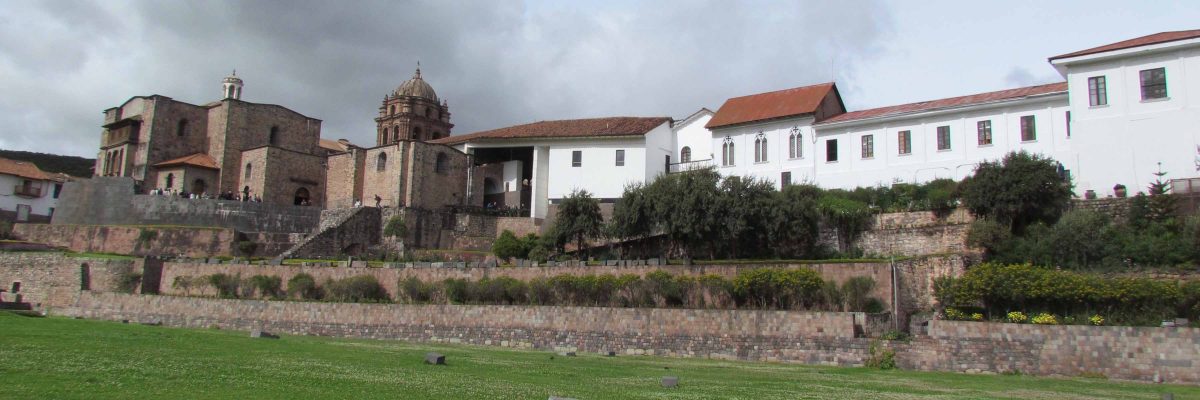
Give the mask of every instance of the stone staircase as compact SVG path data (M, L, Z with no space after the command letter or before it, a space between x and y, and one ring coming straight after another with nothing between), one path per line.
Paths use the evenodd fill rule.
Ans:
M314 233L282 253L277 259L327 257L359 254L371 246L380 243L381 225L381 213L379 208L371 207L357 207L328 210L322 211L320 222Z

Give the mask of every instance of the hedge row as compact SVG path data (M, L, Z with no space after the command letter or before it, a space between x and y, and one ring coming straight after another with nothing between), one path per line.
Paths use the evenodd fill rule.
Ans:
M319 283L309 274L299 274L288 280L286 292L278 276L257 275L249 278L220 274L197 277L176 277L173 287L188 293L192 287L212 286L220 297L317 300L341 302L387 302L418 303L635 307L676 307L722 309L769 309L884 312L881 300L869 296L876 284L870 277L855 277L840 285L823 279L814 271L806 269L786 270L770 268L760 268L741 272L732 280L713 274L694 277L655 271L645 275L560 275L523 281L508 277L484 278L479 280L451 279L429 282L410 277L398 281L398 292L394 299L372 275L361 275Z
M986 319L1003 320L1010 312L1035 313L1047 313L1064 316L1069 321L1086 321L1094 315L1103 315L1111 325L1158 325L1162 320L1180 317L1200 320L1200 281L1185 282L1126 277L1110 277L1037 267L1026 264L1003 264L987 263L971 268L960 278L941 278L935 282L935 294L943 306L960 310L979 310Z

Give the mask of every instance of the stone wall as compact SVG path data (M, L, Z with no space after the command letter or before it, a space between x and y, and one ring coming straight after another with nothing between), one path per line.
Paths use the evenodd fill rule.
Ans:
M959 208L947 215L940 216L933 212L907 212L882 214L875 216L870 228L855 241L854 246L862 250L865 254L882 255L911 256L954 253L974 253L979 251L966 245L966 236L974 219L966 209Z
M101 292L111 292L117 290L121 276L135 272L142 272L144 262L140 260L116 259L102 259L64 256L60 253L0 253L0 288L3 301L8 302L16 301L17 294L21 296L21 301L29 303L35 308L56 307L66 306L73 303L82 289ZM12 291L15 282L20 282L20 290L15 295ZM88 278L87 287L84 286L84 277Z
M961 277L967 267L977 262L978 258L974 255L952 254L953 255L919 257L895 262L898 287L897 299L899 304L896 323L898 327L907 328L909 320L912 314L916 313L933 311L937 305L934 295L934 280L943 277Z
M374 194L370 196L364 196L362 183L364 174L366 152L362 149L353 146L348 152L332 155L326 159L328 165L325 186L326 192L325 196L327 208L345 208L354 206L354 200L361 200L364 205L374 206Z
M65 185L52 222L58 225L170 225L226 228L244 232L309 233L317 226L320 219L320 207L286 206L249 202L214 200L191 200L171 196L135 195L134 180L127 178L113 178L98 177L70 182Z
M168 255L173 256L202 257L229 256L234 255L234 245L239 236L231 229L209 228L109 226L78 225L15 224L13 233L16 237L27 241L65 248L78 252L105 253L146 256ZM154 238L143 236L145 231Z
M505 230L513 232L518 238L527 236L529 234L540 234L542 225L540 220L527 217L498 217L496 220L496 237Z
M1018 372L1039 375L1079 376L1085 374L1098 374L1109 378L1174 383L1200 384L1200 328L1060 326L950 321L930 321L927 336L919 336L910 344L897 346L897 361L900 368L935 371L978 372Z
M82 293L77 306L55 310L56 315L165 324L169 326L210 327L245 330L256 329L289 334L320 335L533 348L587 352L615 352L625 354L800 362L811 364L851 366L861 365L867 354L868 339L855 338L855 313L830 313L773 311L501 306L365 304L236 300L178 297Z
M1087 200L1088 199L1075 199L1071 201L1071 208L1075 210L1086 210L1108 215L1113 221L1124 221L1128 218L1132 197L1121 198L1113 197Z
M279 256L283 258L316 258L347 255L360 255L374 245L380 242L382 228L380 209L373 207L356 207L322 211L321 221L316 232Z

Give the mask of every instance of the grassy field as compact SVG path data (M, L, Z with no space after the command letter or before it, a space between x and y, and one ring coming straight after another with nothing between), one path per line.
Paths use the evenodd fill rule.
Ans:
M539 351L519 351L484 347L411 344L393 341L376 341L287 336L278 340L250 339L246 332L170 328L98 321L26 317L0 311L0 398L215 398L305 399L309 398L398 399L545 399L551 395L587 399L655 398L660 399L1024 399L1159 399L1164 391L1175 393L1175 399L1200 398L1200 388L1115 382L1098 379L1057 379L1009 376L932 373L635 356L606 357L589 354L566 358ZM447 366L423 365L422 356L431 349L447 355ZM680 377L680 388L661 389L659 379L666 375Z

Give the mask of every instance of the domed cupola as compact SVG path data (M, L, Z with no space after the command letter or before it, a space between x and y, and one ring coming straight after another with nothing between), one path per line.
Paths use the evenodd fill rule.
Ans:
M418 66L413 77L400 85L394 92L394 96L409 96L427 99L437 104L438 99L434 89L426 82L422 78L420 68Z

